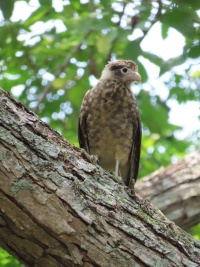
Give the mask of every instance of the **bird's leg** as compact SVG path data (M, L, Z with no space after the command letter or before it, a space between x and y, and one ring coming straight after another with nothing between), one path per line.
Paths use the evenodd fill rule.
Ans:
M119 161L120 160L116 159L115 170L115 177L117 178L118 177L119 169Z
M115 181L119 183L123 183L122 177L120 176L119 175L119 164L121 162L117 159L116 158L115 169Z

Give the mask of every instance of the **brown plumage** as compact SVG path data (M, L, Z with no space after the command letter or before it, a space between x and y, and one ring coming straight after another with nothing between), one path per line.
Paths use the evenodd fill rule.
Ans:
M111 172L115 172L115 176L121 176L125 184L131 188L132 188L137 178L139 166L141 139L141 125L139 113L135 98L130 88L131 83L135 81L141 81L141 78L137 71L137 65L132 60L119 60L114 62L110 62L105 66L100 79L97 85L87 92L83 100L80 112L78 132L80 147L85 149L90 155L97 155L99 159L99 163L102 167Z

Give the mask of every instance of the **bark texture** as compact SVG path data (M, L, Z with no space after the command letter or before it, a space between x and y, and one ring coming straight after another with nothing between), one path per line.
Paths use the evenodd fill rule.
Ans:
M78 149L68 144L58 133L54 131L18 102L0 89L0 210L0 245L26 265L33 267L61 267L65 266L104 267L159 266L198 267L200 260L200 243L170 221L155 207L147 201L136 197L133 199L126 191L123 185L119 185L112 179L112 175L92 163L88 157Z
M186 230L190 227L195 225L200 222L200 150L192 153L188 155L183 159L177 163L170 166L166 168L162 168L150 175L142 179L137 182L135 188L137 193L143 198L147 198L161 210L170 220L174 221L177 225Z

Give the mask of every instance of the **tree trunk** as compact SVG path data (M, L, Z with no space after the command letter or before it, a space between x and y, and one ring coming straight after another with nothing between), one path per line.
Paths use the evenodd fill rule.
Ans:
M0 195L0 245L6 250L25 264L32 267L36 266L61 267L67 266L102 267L160 266L197 267L200 261L200 242L194 239L188 234L167 219L158 209L145 200L130 196L123 185L116 184L111 175L90 161L88 157L77 148L70 145L56 132L30 112L20 103L1 90L0 95Z
M175 164L173 164L166 168L162 168L150 175L138 181L135 188L137 193L143 198L147 198L161 210L170 220L174 221L177 225L186 230L190 227L195 225L200 222L200 150L192 153L187 156L182 160Z

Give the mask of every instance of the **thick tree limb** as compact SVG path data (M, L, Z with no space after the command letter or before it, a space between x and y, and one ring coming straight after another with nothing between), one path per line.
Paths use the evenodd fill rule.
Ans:
M200 150L192 153L187 156L182 160L175 164L173 164L166 168L167 169L162 168L150 175L144 178L137 182L135 188L137 193L142 197L147 198L161 210L169 219L173 221L182 228L186 230L190 227L195 225L200 222Z
M147 201L129 196L123 186L115 183L110 174L81 156L80 150L70 145L56 132L40 120L18 102L2 91L0 91L0 217L0 245L21 261L29 266L53 267L68 266L82 266L86 267L99 266L108 267L153 266L181 266L197 267L200 260L200 243L170 221L155 207Z

